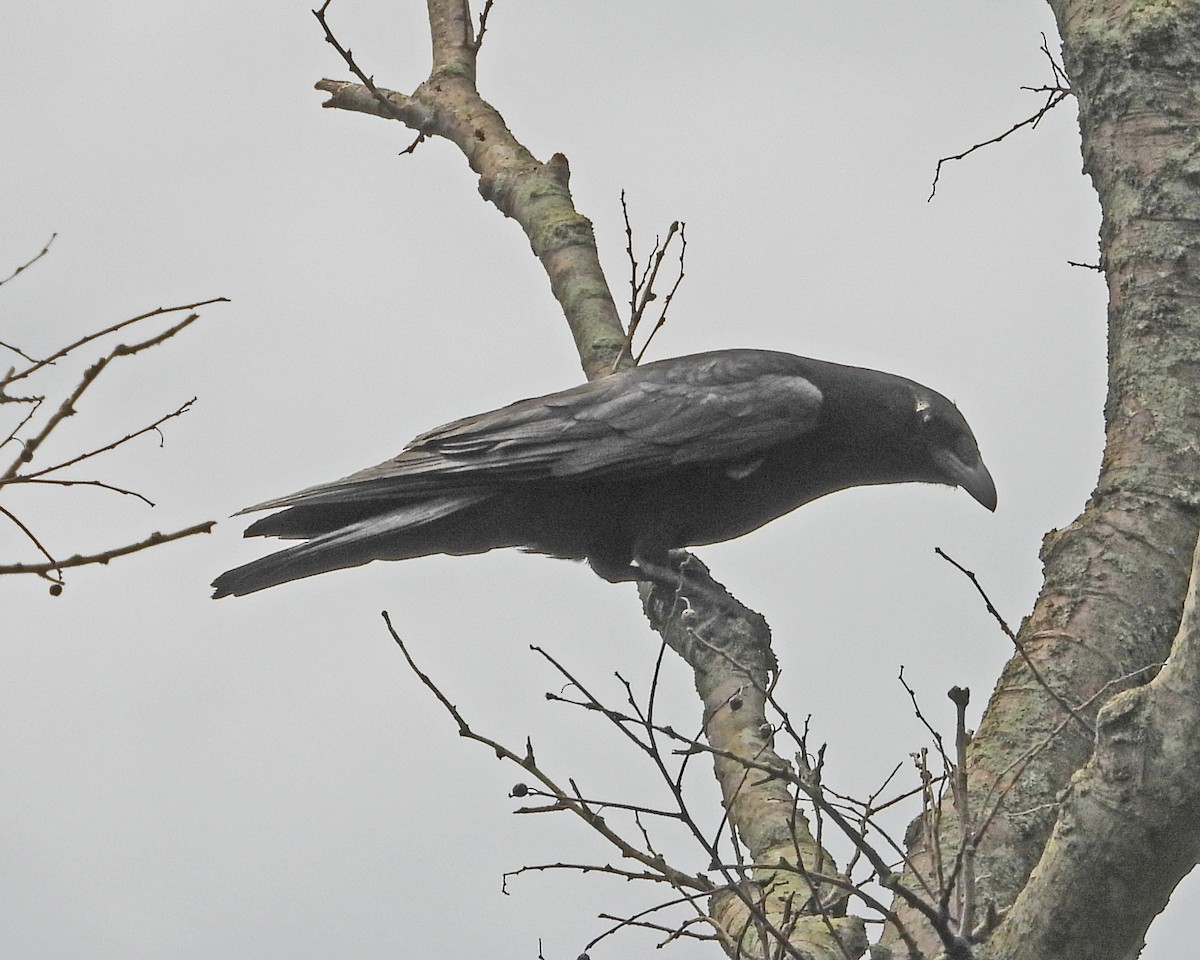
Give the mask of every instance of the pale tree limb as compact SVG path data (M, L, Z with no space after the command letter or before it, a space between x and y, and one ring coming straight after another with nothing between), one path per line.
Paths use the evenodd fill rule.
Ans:
M591 378L611 372L624 344L624 332L600 265L591 222L574 209L569 190L569 167L566 158L558 153L547 162L539 161L512 135L499 112L483 100L475 86L475 57L477 52L469 6L461 0L432 0L428 3L434 59L429 78L409 96L377 87L338 44L339 50L363 83L322 80L315 87L332 95L322 106L364 112L400 121L427 137L439 136L458 146L479 178L479 194L521 225L545 270L574 337L585 373Z

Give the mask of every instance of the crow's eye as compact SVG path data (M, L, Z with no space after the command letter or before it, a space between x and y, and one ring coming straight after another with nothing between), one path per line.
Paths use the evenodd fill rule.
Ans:
M958 427L942 417L935 414L932 410L927 409L920 414L923 430L928 441L937 446L959 453L959 442L966 439Z

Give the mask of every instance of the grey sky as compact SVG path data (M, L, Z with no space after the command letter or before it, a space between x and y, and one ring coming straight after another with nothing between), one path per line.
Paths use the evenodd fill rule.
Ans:
M1009 649L964 581L932 553L938 545L975 570L1012 624L1029 609L1039 582L1039 538L1077 515L1095 479L1102 437L1105 295L1101 277L1065 262L1094 259L1099 209L1081 169L1073 106L944 172L936 201L926 202L936 159L1003 131L1039 104L1017 88L1049 79L1038 32L1054 30L1044 3L497 2L482 57L480 88L537 156L568 155L577 207L593 220L618 299L626 276L618 194L625 188L642 249L675 218L688 222L688 276L651 357L751 345L886 369L922 381L954 399L971 422L1000 491L994 517L960 491L917 486L843 492L738 541L699 551L717 577L771 622L784 671L779 695L829 743L829 776L848 792L866 793L925 739L895 678L902 663L932 719L950 728L949 685L971 685L975 718ZM536 642L615 698L614 670L644 685L657 649L630 587L605 584L580 565L512 554L372 565L217 604L207 598L211 576L262 552L232 520L213 534L72 574L58 599L34 579L0 578L0 955L15 958L289 957L488 956L570 958L604 926L595 914L648 906L654 893L593 877L525 875L500 894L501 873L525 863L613 858L585 830L561 817L512 817L514 772L460 738L403 665L378 616L386 607L423 664L478 727L518 746L528 733L548 767L606 798L655 797L653 778L601 723L543 700L560 683L528 647ZM228 296L173 342L105 374L55 441L58 452L140 426L196 394L197 408L165 429L165 447L146 438L81 474L143 491L157 508L98 491L67 490L10 503L64 556L191 524L380 461L432 425L579 381L578 361L544 277L519 229L481 201L463 158L442 142L397 157L412 138L398 124L321 109L316 79L347 75L303 2L47 2L27 6L0 36L2 221L0 275L60 234L49 258L0 292L0 338L35 352L155 306ZM336 0L330 21L379 84L410 90L428 70L423 3ZM1193 934L1175 908L1152 933L1148 958L1177 957ZM683 670L671 666L666 707L684 730L698 720ZM595 958L651 954L654 940L633 933L594 950ZM661 843L690 869L703 869L699 853L665 834ZM28 552L12 526L0 526L0 557ZM716 795L697 777L698 805Z

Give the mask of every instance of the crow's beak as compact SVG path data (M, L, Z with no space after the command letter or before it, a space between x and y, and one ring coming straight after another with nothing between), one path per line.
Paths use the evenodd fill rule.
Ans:
M949 451L942 449L932 451L933 458L946 475L948 482L960 486L989 511L995 511L997 504L997 494L994 482L981 458L973 465L966 464Z

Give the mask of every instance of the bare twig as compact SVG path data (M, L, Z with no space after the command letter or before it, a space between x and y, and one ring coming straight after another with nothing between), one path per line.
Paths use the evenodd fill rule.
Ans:
M16 484L27 483L33 485L49 485L65 487L80 486L89 486L107 490L123 495L131 496L144 502L147 506L154 507L156 504L146 496L138 492L95 480L73 480L54 478L19 476L7 482L9 484Z
M611 800L603 800L585 797L576 790L573 790L575 800L598 811L607 809L631 811L640 814L678 820L682 818L679 811L656 809L640 804L634 804ZM556 810L567 809L561 798L555 794L526 786L520 793L520 796L543 797L555 801L551 806L519 808L514 812L520 814L546 812Z
M810 797L814 803L820 806L851 843L858 847L876 872L882 885L896 894L907 904L925 917L941 940L948 960L968 960L972 955L969 942L952 929L945 914L909 888L898 874L894 873L875 850L847 820L837 808L822 797L819 790L802 781L799 785Z
M483 744L490 748L498 758L517 764L539 780L564 807L577 815L613 845L624 856L669 876L672 883L682 887L707 893L712 890L712 884L705 878L686 874L671 867L660 859L648 856L614 831L605 823L604 818L562 788L540 769L535 759L531 743L527 742L525 755L520 755L494 740L473 730L433 680L418 667L404 642L392 625L389 615L385 610L382 615L390 635L401 651L410 669L450 715L457 725L460 736Z
M903 665L899 668L898 680L910 697L915 715L930 734L932 739L943 762L944 768L948 770L953 766L945 750L942 736L929 722L921 711L917 697L914 690L907 682L904 677L904 669Z
M686 249L685 223L673 221L664 240L657 236L644 271L639 274L639 265L633 250L633 237L625 195L622 189L621 203L625 226L627 245L627 256L630 266L630 315L623 354L634 358L634 363L640 363L653 338L665 323L670 305L683 280ZM658 317L650 333L635 357L633 351L634 338L650 303L659 298L655 286L662 263L677 234L680 240L680 251L678 259L678 272L671 289L666 296Z
M658 883L670 882L669 878L657 871L637 871L624 869L608 864L594 864L558 862L526 865L514 870L503 872L501 893L508 895L507 882L509 878L514 878L525 873L564 870L577 872L582 874L595 873L607 874L628 880L643 880Z
M1049 50L1046 37L1043 32L1041 49L1049 60L1053 74L1053 84L1038 87L1022 86L1022 90L1047 94L1046 102L1037 112L995 137L976 144L956 155L944 157L938 160L928 201L932 200L935 195L943 164L962 159L987 146L999 143L1017 131L1027 126L1034 128L1038 125L1043 117L1066 98L1074 93L1069 84L1066 74L1054 59Z
M898 915L864 889L862 885L849 881L842 877L807 869L801 864L779 864L774 869L796 870L821 883L840 888L861 901L864 905L878 913L883 920L892 924L910 952L911 957L918 958L922 955L918 945ZM756 869L766 869L766 865L754 865Z
M195 404L197 398L193 397L168 414L164 415L152 423L109 443L51 466L31 473L22 474L13 480L28 482L110 451L150 432L159 432L161 447L162 437L159 427L168 421L183 415ZM0 486L6 481L0 480ZM119 491L126 493L130 491Z
M332 0L326 0L320 8L312 11L324 31L326 41L336 50L353 74L359 79L371 98L376 112L381 116L402 122L418 130L418 137L399 155L403 156L413 153L418 145L427 137L423 125L423 113L411 99L392 91L385 91L376 86L373 77L366 74L355 60L351 49L342 46L332 31L325 16ZM317 83L316 88L335 94L346 85L324 80ZM332 100L326 106L334 105Z
M184 319L158 334L138 343L130 345L120 344L86 370L73 390L35 435L24 441L22 451L0 477L0 484L12 479L26 462L31 461L38 448L62 421L75 413L77 402L87 389L113 360L119 357L135 355L141 351L162 343L188 326L198 318L199 314L191 313ZM190 402L179 411L164 418L169 419L186 409ZM138 435L145 431L139 431L125 439ZM112 445L116 446L126 441L122 440Z
M320 8L311 11L321 26L325 34L325 40L336 50L348 67L379 102L386 112L391 110L391 104L375 86L373 77L367 76L359 67L354 58L351 50L342 46L333 33L327 21L326 13L333 0L326 0Z
M489 16L493 6L494 0L487 0L479 17L479 25L473 45L476 55L481 48L488 26Z
M928 749L923 747L911 755L919 776L922 788L921 821L924 835L930 838L933 874L932 881L936 891L932 890L928 881L923 881L923 888L932 896L936 892L944 909L948 887L945 876L941 844L941 816L943 796L940 787L935 797L932 787L934 779L928 768ZM944 784L950 775L947 765L940 783ZM914 872L918 877L922 876L913 866Z
M868 860L885 885L927 916L942 937L949 957L966 957L970 955L968 942L950 927L948 915L906 887L866 841L864 835L845 819L835 805L826 800L814 778L820 767L819 751L816 765L805 763L800 764L809 772L807 776L798 776L778 766L713 748L697 740L688 740L670 728L654 725L654 729L662 734L687 743L693 750L700 750L738 762L748 772L755 769L798 785L821 811L832 816L840 828ZM547 655L548 659L560 669L567 680L587 698L589 702L577 704L603 713L644 749L646 745L624 728L623 717L617 712L603 706L568 672ZM744 864L739 859L738 864L713 863L714 869L737 869L738 874L755 865ZM891 846L900 851L893 841Z
M586 704L577 704L600 712L612 720L619 730L650 757L673 796L680 814L679 818L707 855L711 864L720 864L717 843L727 821L728 813L724 814L716 836L712 841L708 839L689 811L680 784L667 768L659 750L635 736L627 727L620 714L606 707L563 665L542 648L535 646L530 648L540 654L552 664L572 686L586 698ZM765 933L775 940L786 954L799 959L801 955L783 932L764 915L755 917L756 907L744 890L744 876L737 876L721 871L728 889L741 898L756 921L762 925ZM738 762L743 764L742 786L746 783L751 767L755 766L767 773L773 769L766 764L754 764L756 758L744 759L730 754ZM705 747L697 740L688 741L669 729L654 727L664 734L683 739L696 749ZM736 836L731 829L730 834L735 854L739 854ZM652 726L644 717L640 722L645 726ZM709 751L720 756L725 751ZM548 695L548 699L560 699L552 695Z
M79 351L84 346L145 320L227 300L214 298L192 304L158 308L119 322L79 338L37 361L22 353L30 364L23 369L10 371L0 382L0 399L31 402L31 407L0 443L0 449L10 443L19 443L21 449L0 475L0 486L24 484L66 487L89 486L140 499L151 507L154 501L136 491L95 479L50 477L55 473L109 452L137 438L152 432L161 434L161 425L185 413L195 401L195 397L140 429L129 431L119 438L34 471L24 470L56 428L75 413L81 396L115 358L134 355L166 341L199 319L194 311L159 332L133 343L119 343L83 371L78 380L50 415L35 428L30 427L45 401L45 397L13 397L2 392L11 384L34 375ZM66 559L59 559L11 509L5 508L2 513L17 526L45 559L43 563L11 563L0 566L0 574L28 573L52 580L52 593L61 592L63 569L101 563L163 543L211 530L213 520L164 535L157 532L142 540L92 553L77 553ZM27 427L33 431L31 436L21 436Z
M667 908L687 902L692 902L701 897L708 896L708 893L695 893L684 895L661 903L626 918L621 918L607 914L601 914L600 918L616 921L616 925L605 931L585 945L585 950L590 949L598 943L627 926L637 926L646 927L651 925L642 922L642 918ZM657 929L663 932L673 932L666 928L655 926L651 929Z
M4 384L0 381L0 403L7 402L29 402L30 406L23 417L16 423L0 443L0 449L12 442L19 442L18 435L38 413L45 400L44 396L25 398L12 398L5 395L3 391Z
M666 295L659 316L636 358L636 362L640 363L655 336L665 324L668 316L669 307L685 276L684 266L687 242L684 223L679 222L680 250L678 260L678 272L671 289Z
M203 533L209 533L216 521L207 521L196 525L166 534L157 532L138 542L88 555L74 555L61 561L53 560L40 564L16 564L0 565L0 575L21 573L45 575L51 571L60 571L64 569L94 564L107 564L110 560L137 552L164 543ZM0 507L0 511L16 520L7 510ZM24 525L17 522L24 530Z
M197 310L202 307L217 303L229 303L228 297L217 297L193 303L169 307L161 307L122 321L87 335L60 349L44 359L36 361L33 366L13 374L5 379L6 385L28 377L39 370L74 352L86 344L130 326L141 321L166 314ZM179 326L179 329L191 322L194 317ZM172 334L164 334L158 339L163 339ZM153 345L148 342L144 346Z
M1048 684L1029 656L1018 637L1000 614L981 585L976 575L948 555L939 547L935 547L935 553L960 571L972 584L985 603L987 610L997 622L1004 633L1011 641L1036 682L1053 700L1094 739L1096 729Z
M7 517L27 538L47 560L47 564L33 565L41 569L28 570L16 569L9 572L30 572L45 573L51 570L61 572L61 565L57 563L52 555L28 526L13 513L0 505L0 513ZM4 568L0 566L0 573L6 572Z
M55 231L51 236L42 249L28 261L20 265L8 276L0 280L0 286L8 283L41 259L48 254L50 248L57 236Z

